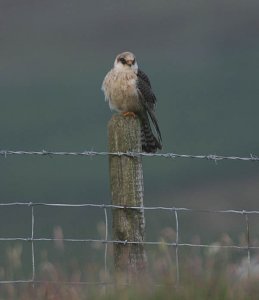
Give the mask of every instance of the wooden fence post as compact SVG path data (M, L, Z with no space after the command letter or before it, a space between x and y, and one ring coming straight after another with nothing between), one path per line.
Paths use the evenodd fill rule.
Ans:
M132 206L142 207L144 191L142 164L140 157L110 156L109 160L110 182L113 205ZM109 139L109 152L125 152L130 151L137 152L141 152L141 140L140 123L138 118L131 117L127 117L117 114L112 117L108 125ZM132 244L125 242L125 244L114 244L114 263L116 273L119 275L121 281L123 277L128 283L138 277L137 274L143 274L146 266L146 256L143 244ZM144 210L116 208L113 211L113 239L116 240L132 242L144 242L145 221L144 216ZM121 277L122 274L126 275Z

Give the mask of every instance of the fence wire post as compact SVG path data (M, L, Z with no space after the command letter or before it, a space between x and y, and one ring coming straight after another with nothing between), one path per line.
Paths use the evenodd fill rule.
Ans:
M105 271L104 269L105 275L104 277L105 279L104 291L106 294L106 287L108 275L107 270L107 258L108 242L107 244L108 236L108 223L107 210L104 206L105 225L105 244L104 261L104 265Z
M145 223L143 204L144 190L142 164L141 157L127 155L109 155L110 182L113 205L119 205L125 208L115 208L112 210L113 224L113 237L115 241L124 241L124 243L114 243L114 258L115 270L117 274L116 278L121 282L128 283L139 278L138 274L142 274L146 267L146 256L143 243ZM109 140L109 151L113 153L126 153L133 152L137 153L141 151L141 135L140 122L138 118L130 117L125 117L121 115L114 115L110 121L108 126ZM141 207L138 209L127 208L127 207ZM135 244L129 242L137 242Z
M176 282L178 287L179 283L179 279L180 281L179 274L179 259L178 252L179 246L178 248L179 240L179 229L178 214L176 209L174 208L175 219L176 223L176 234L175 247L176 263Z
M250 246L250 231L249 220L247 212L244 212L245 219L246 223L246 228L247 244L247 255L248 271L247 269L248 273L248 279L250 278L251 264Z
M32 259L32 277L33 289L35 285L34 286L35 278L35 261L34 244L34 207L32 203L30 203L31 209L31 243Z

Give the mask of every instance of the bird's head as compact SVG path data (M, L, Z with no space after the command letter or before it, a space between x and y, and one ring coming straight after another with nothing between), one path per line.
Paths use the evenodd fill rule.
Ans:
M138 70L138 66L136 60L136 59L133 53L129 52L124 52L122 53L117 55L114 63L114 67L117 69L132 69L136 74Z

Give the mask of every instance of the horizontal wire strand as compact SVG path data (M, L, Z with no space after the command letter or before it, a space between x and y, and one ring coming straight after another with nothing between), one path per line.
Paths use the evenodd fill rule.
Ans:
M55 151L48 151L44 150L38 151L26 151L0 150L0 155L5 157L12 155L24 155L47 156L92 156L90 157L97 156L117 156L140 157L151 157L172 158L170 159L179 158L202 159L215 161L215 162L223 160L229 160L252 161L259 161L259 157L253 154L251 154L247 157L232 156L216 155L212 154L204 155L180 154L174 153L157 153L135 152L108 152L102 151L104 152L92 151L75 152Z
M39 206L62 207L72 207L76 208L79 207L83 207L102 208L100 209L109 208L121 209L152 210L165 210L170 211L187 212L208 213L239 214L243 215L248 214L259 214L259 210L240 210L228 209L224 210L210 209L197 209L181 207L177 207L155 206L127 206L107 204L80 203L75 204L73 203L54 203L34 202L8 202L4 203L0 203L0 206Z

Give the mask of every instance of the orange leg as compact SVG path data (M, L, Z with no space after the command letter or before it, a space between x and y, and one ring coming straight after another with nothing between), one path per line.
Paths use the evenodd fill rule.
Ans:
M124 112L122 113L124 117L129 116L131 116L135 118L136 116L137 115L133 112Z

